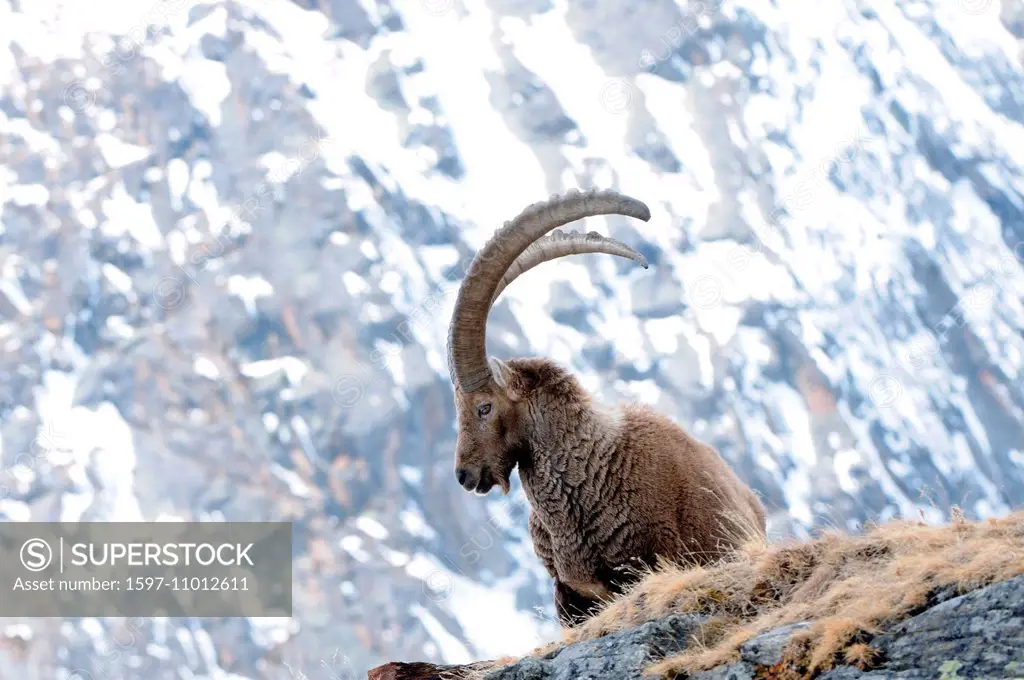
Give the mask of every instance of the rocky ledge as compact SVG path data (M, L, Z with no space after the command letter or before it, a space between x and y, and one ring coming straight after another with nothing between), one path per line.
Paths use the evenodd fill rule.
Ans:
M838 665L817 676L822 680L897 679L935 679L950 680L1013 679L1024 680L1024 575L956 596L951 589L937 593L923 611L890 626L870 640L871 658L858 666ZM621 680L652 677L644 673L654 662L684 650L705 617L692 614L675 614L631 629L559 648L542 656L524 658L506 666L485 662L464 666L437 666L420 663L390 663L371 670L367 680ZM740 646L738 660L688 676L693 680L744 680L811 677L807 669L792 661L787 651L790 643L809 622L783 627L755 637Z

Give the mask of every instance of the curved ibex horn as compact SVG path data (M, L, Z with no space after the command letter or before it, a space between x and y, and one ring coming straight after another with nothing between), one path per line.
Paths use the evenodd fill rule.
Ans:
M584 254L606 254L619 256L633 261L639 264L646 270L649 266L646 258L641 254L620 241L606 237L594 231L588 233L566 232L556 230L534 242L516 259L503 276L495 291L491 302L492 306L504 289L525 272L541 264L566 256Z
M502 279L519 257L536 241L558 227L591 216L618 214L647 221L651 218L650 210L643 202L611 190L583 192L572 190L563 196L553 196L549 201L532 204L511 221L506 222L475 256L459 289L449 330L448 345L448 361L453 383L464 392L475 392L487 385L491 378L486 356L486 325L488 313ZM525 271L527 267L513 274L512 278Z

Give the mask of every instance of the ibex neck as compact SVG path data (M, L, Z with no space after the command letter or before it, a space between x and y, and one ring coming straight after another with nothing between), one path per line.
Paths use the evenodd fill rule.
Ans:
M569 499L576 498L584 486L594 484L591 474L593 463L612 455L619 434L618 417L612 413L596 409L591 404L553 405L539 409L541 415L540 420L531 431L528 460L521 462L520 474L524 489L532 505L543 514L543 508L552 504L562 505Z

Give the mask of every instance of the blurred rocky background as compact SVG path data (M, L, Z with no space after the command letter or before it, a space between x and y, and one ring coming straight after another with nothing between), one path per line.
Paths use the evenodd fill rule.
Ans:
M0 0L0 516L4 520L282 520L294 522L294 616L290 619L4 619L0 633L0 677L23 680L348 679L391 659L456 663L526 652L556 635L548 578L531 552L522 493L484 499L462 492L452 474L453 407L443 345L455 292L468 259L499 225L533 202L573 187L615 188L649 203L651 222L593 218L580 225L626 241L650 258L650 270L598 255L534 269L506 291L490 317L489 350L497 356L547 354L571 367L602 399L650 402L720 449L771 508L771 534L778 538L899 516L941 521L956 503L972 518L999 515L1024 502L1024 10L1019 0L825 0L809 5L668 0L167 0L163 2Z

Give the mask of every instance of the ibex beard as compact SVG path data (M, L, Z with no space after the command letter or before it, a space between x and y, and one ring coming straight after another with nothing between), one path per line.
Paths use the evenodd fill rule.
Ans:
M507 495L512 472L517 468L531 510L529 528L536 554L554 580L556 606L561 624L569 627L592 615L605 602L660 563L705 564L724 558L746 541L765 537L765 513L761 503L714 449L698 441L670 419L643 405L627 405L612 409L599 405L568 370L545 358L520 358L503 361L485 354L486 316L496 298L515 278L535 266L563 256L590 253L613 254L647 266L646 258L622 243L596 234L550 232L562 225L588 216L618 214L648 221L651 213L643 203L612 191L572 192L532 206L502 227L476 256L459 291L449 332L448 361L455 392L458 433L455 460L455 477L465 490L483 495L497 486Z

